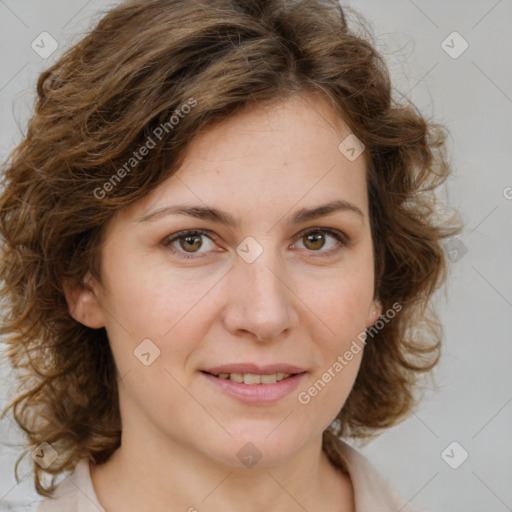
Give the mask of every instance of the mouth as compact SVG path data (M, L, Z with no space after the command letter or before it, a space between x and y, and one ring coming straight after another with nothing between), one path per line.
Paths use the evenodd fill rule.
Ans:
M248 384L248 385L261 384L267 385L276 383L288 378L295 374L280 372L268 374L241 373L237 372L229 373L221 373L217 374L204 371L202 373L208 374L220 379L229 380L234 382Z
M232 365L201 370L200 372L215 389L230 397L247 404L256 405L263 405L276 402L288 395L297 388L301 380L306 376L307 372L303 369L295 366L285 365L272 365L260 367L250 364Z

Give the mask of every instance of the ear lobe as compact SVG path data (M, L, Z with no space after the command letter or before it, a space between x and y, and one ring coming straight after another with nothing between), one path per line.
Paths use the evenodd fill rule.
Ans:
M377 299L375 299L372 303L370 307L366 326L367 328L372 326L378 320L382 313L382 306L381 302Z
M68 305L68 309L72 317L80 323L88 327L96 329L105 326L105 319L102 308L94 291L91 285L85 283L90 283L93 279L88 272L83 281L79 282L75 279L65 279L63 283L64 294Z

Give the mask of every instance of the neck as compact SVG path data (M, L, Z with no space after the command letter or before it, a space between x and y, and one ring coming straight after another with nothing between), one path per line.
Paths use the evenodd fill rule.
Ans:
M279 466L244 468L227 466L209 458L192 447L177 443L160 433L143 434L123 425L122 445L104 465L92 467L91 478L99 500L106 511L122 510L126 512L148 510L155 512L167 512L171 510L193 512L220 510L227 512L260 512L268 509L289 512L320 509L329 512L352 511L354 507L352 486L348 477L332 465L323 451L321 436L307 445L291 459Z

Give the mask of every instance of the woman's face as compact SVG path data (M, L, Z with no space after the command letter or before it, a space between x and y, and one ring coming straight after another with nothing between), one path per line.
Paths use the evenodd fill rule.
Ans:
M123 430L183 446L224 464L240 466L250 458L262 458L259 465L275 465L290 458L309 443L317 441L345 403L359 368L362 352L354 350L354 340L381 315L373 300L373 256L368 211L365 158L348 159L337 147L351 133L346 126L336 129L335 119L327 103L313 96L295 97L272 106L262 106L242 112L206 130L191 145L185 161L177 173L136 204L120 212L107 226L101 261L102 283L88 280L93 293L84 288L71 310L74 317L94 328L105 326L117 366ZM340 207L327 213L321 207L336 202ZM344 355L349 350L353 356L349 361Z

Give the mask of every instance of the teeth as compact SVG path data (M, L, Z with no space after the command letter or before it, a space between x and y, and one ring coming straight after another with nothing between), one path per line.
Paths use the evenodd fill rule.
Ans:
M251 374L244 374L244 378L243 380L245 384L260 384L261 382L261 375Z
M216 376L222 379L231 380L235 382L249 384L269 384L273 383L278 382L290 376L292 374L280 372L276 372L278 373L261 375L246 373L247 374L237 373L222 373Z

